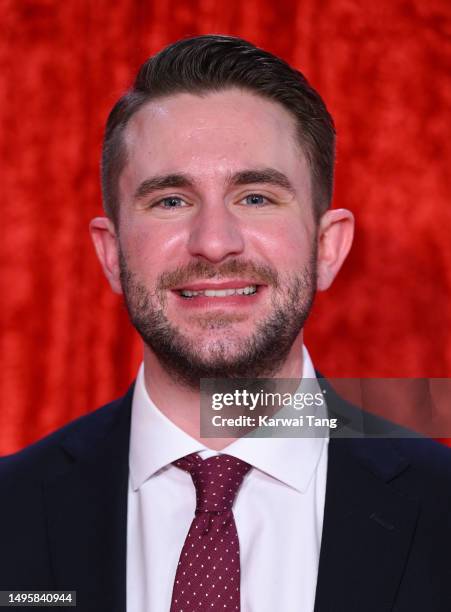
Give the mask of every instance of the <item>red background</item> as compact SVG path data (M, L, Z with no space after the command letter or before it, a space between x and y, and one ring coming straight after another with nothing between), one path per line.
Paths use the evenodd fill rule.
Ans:
M140 63L164 45L182 36L213 32L239 35L281 56L301 69L322 94L336 120L339 139L335 205L351 208L357 216L357 235L354 249L333 289L319 297L307 331L307 342L317 367L328 376L451 376L451 310L448 303L451 290L451 137L451 7L449 0L360 2L356 0L249 0L157 1L115 0L1 0L0 87L2 186L0 243L2 318L0 376L0 453L12 452L124 391L133 378L140 356L139 343L129 325L121 301L110 293L94 256L87 230L90 218L100 213L98 166L103 126L110 107L132 80Z

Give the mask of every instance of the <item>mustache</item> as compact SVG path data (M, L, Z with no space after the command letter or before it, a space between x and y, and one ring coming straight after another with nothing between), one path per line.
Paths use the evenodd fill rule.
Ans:
M270 266L253 262L249 260L236 259L232 259L219 265L215 265L207 261L193 261L185 266L181 266L172 271L164 272L159 278L157 285L157 290L167 290L194 281L214 278L218 280L224 278L241 276L253 281L257 284L265 284L279 287L279 275L276 269Z

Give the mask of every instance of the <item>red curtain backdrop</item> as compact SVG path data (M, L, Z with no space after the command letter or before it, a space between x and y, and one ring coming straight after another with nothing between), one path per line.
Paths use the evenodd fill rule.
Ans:
M301 69L323 95L336 120L339 137L335 206L352 208L358 220L355 247L333 289L319 296L307 330L307 342L317 367L328 376L446 377L451 375L451 308L451 237L451 5L448 0L381 0L363 3L356 0L256 0L219 2L215 0L4 0L0 2L0 84L2 199L0 252L2 315L1 355L0 454L16 450L123 392L134 376L140 357L140 345L128 322L120 299L112 295L101 273L88 237L88 220L101 212L98 167L103 127L109 108L131 82L140 62L166 44L182 36L221 32L241 36L280 55Z

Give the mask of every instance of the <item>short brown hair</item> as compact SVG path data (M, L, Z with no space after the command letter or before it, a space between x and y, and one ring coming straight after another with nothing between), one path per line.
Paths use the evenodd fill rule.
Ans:
M107 215L117 224L119 207L118 180L126 162L126 150L123 137L124 130L132 116L149 101L179 93L203 94L210 91L214 92L234 87L248 90L270 100L278 102L294 116L298 127L298 137L311 169L312 175L314 210L317 219L328 209L332 198L335 154L335 130L333 120L319 94L310 85L304 75L276 56L240 38L217 35L205 35L177 41L150 58L141 66L132 88L121 97L111 111L107 121L102 152L102 188L104 207Z

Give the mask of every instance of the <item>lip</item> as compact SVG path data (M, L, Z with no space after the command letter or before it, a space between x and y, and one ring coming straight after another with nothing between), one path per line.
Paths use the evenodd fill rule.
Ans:
M229 296L213 297L209 297L202 294L194 297L188 298L182 296L180 290L173 290L172 293L176 301L177 307L187 312L203 312L207 311L214 312L247 312L265 299L267 285L257 285L258 289L255 293L248 295L240 295L236 294ZM181 287L186 290L197 291L208 289L216 289L239 288L257 284L252 281L229 281L222 283L195 283Z
M259 287L264 286L260 283L256 282L253 280L247 280L238 279L234 280L230 280L214 282L202 281L197 282L188 284L173 288L173 290L178 292L182 290L194 291L213 290L229 289L234 288L238 289L246 287L251 285L255 285Z

